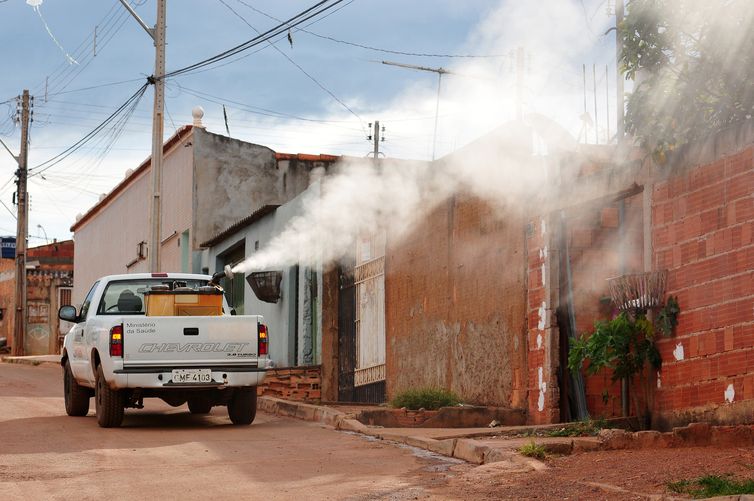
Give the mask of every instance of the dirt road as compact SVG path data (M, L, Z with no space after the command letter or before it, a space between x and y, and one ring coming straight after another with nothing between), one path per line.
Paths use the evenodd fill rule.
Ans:
M101 429L97 425L92 404L88 417L74 418L65 415L62 396L61 369L52 365L32 366L0 363L0 499L214 499L456 499L442 494L446 479L470 469L468 465L326 428L319 425L260 413L250 427L231 426L224 408L215 408L209 417L191 416L185 406L172 408L158 400L148 400L144 410L128 410L122 429Z

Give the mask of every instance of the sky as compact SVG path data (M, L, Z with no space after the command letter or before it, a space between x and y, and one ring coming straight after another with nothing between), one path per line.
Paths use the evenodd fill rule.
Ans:
M206 129L224 135L223 104L231 137L267 146L278 152L339 154L363 157L373 149L367 138L369 123L379 120L386 129L380 151L387 157L427 160L449 154L515 118L519 100L524 114L537 113L555 121L580 141L605 143L615 131L615 56L614 33L604 34L614 23L613 0L411 0L346 0L291 32L292 46L285 33L273 41L204 69L166 80L165 139L191 120L192 107L203 106ZM152 87L148 88L127 120L108 127L80 150L36 176L33 168L55 156L90 132L140 88L154 68L154 48L150 38L117 0L0 0L0 139L17 155L21 133L15 121L17 96L27 88L34 98L29 154L30 180L29 246L71 238L70 225L123 179L126 170L136 168L151 152ZM312 0L167 0L167 72L223 52L271 28L316 3ZM15 161L3 148L0 155L0 235L16 235L13 200ZM587 67L587 110L595 118L592 65L596 66L597 128L589 124L584 135L584 63ZM131 1L138 14L151 26L155 22L156 0ZM384 61L449 70L443 77L438 109L438 74L385 65ZM439 57L391 53L383 50L417 54L478 56L474 57ZM523 54L519 67L516 53Z

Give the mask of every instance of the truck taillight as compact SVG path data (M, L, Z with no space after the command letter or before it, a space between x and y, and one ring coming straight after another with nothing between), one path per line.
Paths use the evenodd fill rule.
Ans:
M111 357L123 357L123 329L122 325L117 325L111 328L110 333L109 351Z
M258 326L258 355L268 355L268 330L266 325L259 323Z

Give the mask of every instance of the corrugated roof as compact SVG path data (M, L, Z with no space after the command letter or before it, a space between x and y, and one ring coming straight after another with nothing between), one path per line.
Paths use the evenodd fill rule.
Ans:
M249 215L237 221L225 229L216 234L208 240L200 244L200 247L212 247L229 236L246 227L265 216L275 211L281 205L265 205L256 210Z

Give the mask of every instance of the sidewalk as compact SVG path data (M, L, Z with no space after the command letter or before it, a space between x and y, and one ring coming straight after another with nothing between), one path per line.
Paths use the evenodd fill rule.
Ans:
M435 453L459 459L476 464L507 462L511 469L524 471L546 469L544 463L521 455L518 451L523 446L535 440L538 445L542 445L548 452L558 454L568 454L574 451L596 450L601 445L596 437L507 437L503 435L519 434L552 428L554 425L540 426L526 426L487 428L387 428L367 426L355 419L354 414L342 412L336 408L283 400L271 397L259 397L259 409L267 413L297 418L321 423L343 431L359 433L376 438L423 449Z
M44 363L48 363L60 365L61 355L57 354L51 355L43 355L21 356L12 356L8 355L4 356L0 356L0 361L8 363L13 363L33 365L38 365Z

